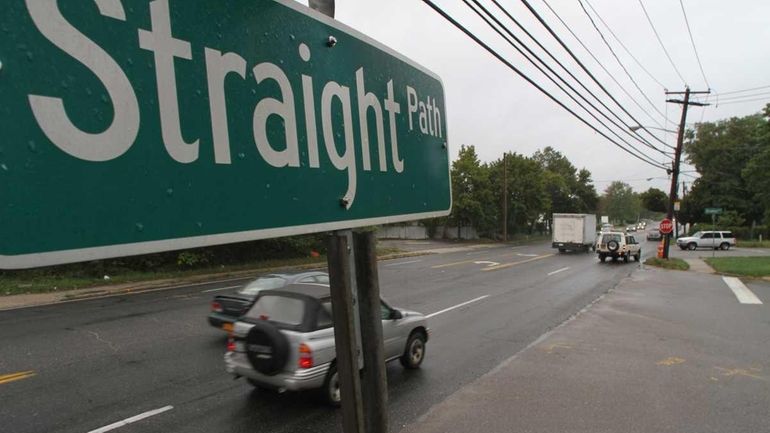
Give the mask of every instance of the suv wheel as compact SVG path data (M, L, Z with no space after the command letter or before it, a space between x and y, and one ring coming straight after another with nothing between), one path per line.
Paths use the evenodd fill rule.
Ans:
M419 368L424 359L425 353L425 346L426 340L424 334L419 331L414 331L408 339L405 350L400 360L402 366L408 369L415 369Z
M722 243L719 248L722 250L729 250L730 246L730 244L725 242L726 243Z
M636 262L640 262L641 254L641 249L634 257Z
M697 244L693 242L692 242L688 244L687 247L688 250L692 251L696 250L697 246Z
M341 403L341 394L339 380L339 376L337 370L336 365L332 365L329 369L322 390L323 395L322 396L325 402L330 405L337 407L339 407Z

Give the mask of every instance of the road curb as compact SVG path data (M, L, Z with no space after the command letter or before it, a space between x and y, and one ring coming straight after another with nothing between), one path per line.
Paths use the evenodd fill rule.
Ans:
M325 262L288 266L278 266L237 271L196 275L171 279L152 280L130 283L125 283L54 292L12 295L0 297L0 312L5 311L64 303L97 299L132 294L137 294L176 289L193 285L214 284L245 280L256 277L261 274L283 270L295 271L317 269L325 266ZM409 252L389 254L378 257L378 260L388 260L434 254L432 251Z

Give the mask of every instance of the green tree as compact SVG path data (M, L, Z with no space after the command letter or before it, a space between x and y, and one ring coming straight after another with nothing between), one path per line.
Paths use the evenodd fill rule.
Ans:
M489 182L489 167L485 164L481 164L476 153L474 145L468 146L462 145L458 157L452 164L451 174L453 201L453 208L450 218L458 227L467 226L473 226L477 228L488 226L495 217L489 213L490 205L494 200L491 191L491 186Z
M762 218L767 204L763 205L763 191L767 191L768 182L767 159L769 147L766 116L758 114L737 118L733 118L713 123L698 124L694 131L688 131L688 141L684 144L688 159L696 168L701 177L694 182L690 195L690 204L694 207L692 215L702 221L707 219L702 211L704 207L720 207L737 212L740 217L748 221L756 221Z
M507 170L508 195L506 199L499 195L507 203L508 233L524 230L531 234L537 224L543 217L550 205L546 187L545 173L540 164L533 159L513 152L505 158ZM503 193L503 160L500 159L490 164L492 184ZM502 205L501 200L497 200L494 205L500 209ZM498 227L502 227L501 217L498 221ZM498 216L502 217L502 212L499 212Z
M656 188L650 188L639 195L642 207L652 212L667 212L668 206L668 195L663 191Z
M639 198L628 184L619 181L615 181L610 184L605 191L602 201L603 214L608 215L611 221L621 223L637 221L641 207Z
M578 171L570 161L561 153L550 147L546 147L541 151L536 152L532 158L540 164L545 173L544 180L550 203L550 207L547 212L547 218L551 221L553 213L583 213L596 211L598 196L595 189L591 183L591 173L585 169Z

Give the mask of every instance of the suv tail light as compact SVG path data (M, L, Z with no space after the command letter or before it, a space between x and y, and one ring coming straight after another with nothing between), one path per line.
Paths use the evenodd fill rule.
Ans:
M211 306L211 310L214 312L220 313L223 312L223 308L221 304L217 301L212 301Z
M308 345L302 343L299 347L299 368L307 369L313 367L313 363L314 363L312 355L312 351Z
M227 347L226 345L227 352L234 352L236 348L236 345L234 339L232 335L229 335L227 341Z

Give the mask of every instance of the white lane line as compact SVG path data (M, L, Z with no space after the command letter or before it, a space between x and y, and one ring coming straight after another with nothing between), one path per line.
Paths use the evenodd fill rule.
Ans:
M723 276L722 278L723 280L733 292L738 300L739 303L744 304L762 304L761 300L752 292L737 278L733 277L729 277Z
M238 285L234 286L231 286L219 288L209 289L201 291L201 293L205 293L219 291L228 290L236 288L242 287L242 285Z
M427 315L426 318L430 318L462 307L489 297L489 295L484 295L479 297L462 303L442 310L432 313Z
M169 405L161 408L149 411L143 413L117 422L94 430L89 431L88 433L102 433L136 422L141 420L173 409L173 406Z
M395 263L391 263L383 265L385 267L391 267L403 265L408 264L417 263L423 261L421 260L410 260L412 261L407 261Z
M546 275L551 276L559 273L570 269L570 267L565 267L551 272Z
M498 262L488 261L475 261L474 264L478 264L490 266L496 266L500 264Z
M536 257L539 255L537 254L531 254L517 253L517 256L526 257Z

